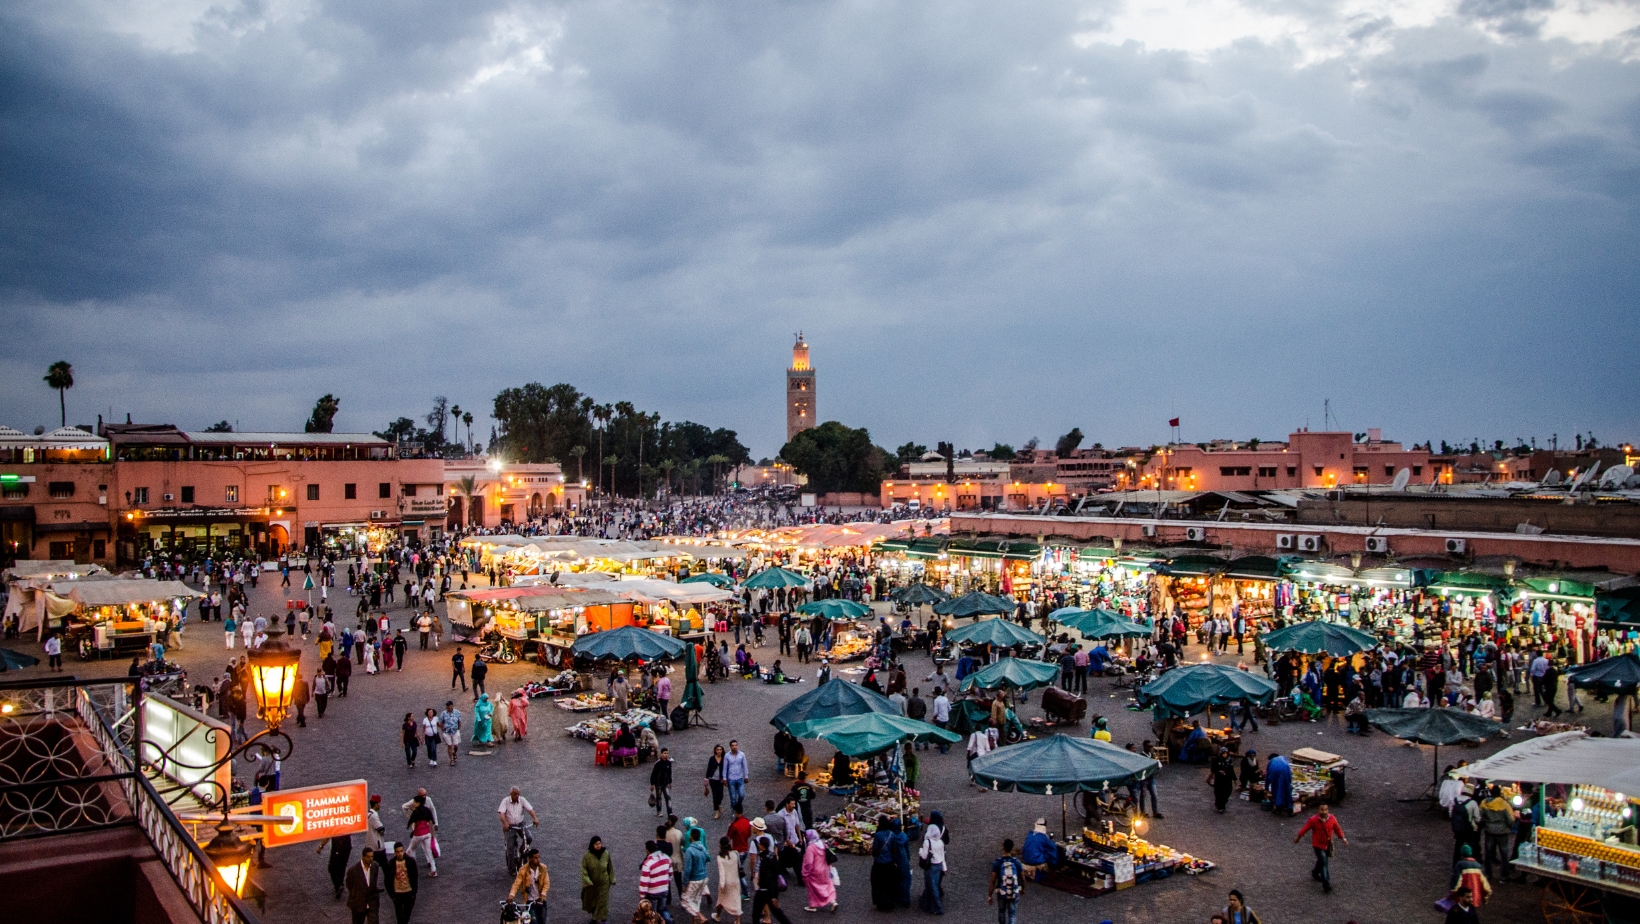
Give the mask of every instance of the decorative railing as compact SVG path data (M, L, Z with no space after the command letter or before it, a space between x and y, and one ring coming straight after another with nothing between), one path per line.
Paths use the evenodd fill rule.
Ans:
M136 757L140 737L141 691L135 682L124 678L109 680L44 680L24 685L0 685L0 842L134 826L142 831L199 918L207 924L259 924L256 916L239 897L223 887L205 853L141 770Z

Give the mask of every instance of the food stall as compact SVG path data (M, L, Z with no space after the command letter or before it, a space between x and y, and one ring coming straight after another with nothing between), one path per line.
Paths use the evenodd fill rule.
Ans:
M2 574L8 592L2 624L16 618L20 633L33 631L37 638L42 637L46 625L60 626L62 617L73 609L74 604L55 595L52 602L47 600L46 589L53 584L64 585L80 579L107 574L99 565L77 563L71 560L18 560ZM67 594L61 589L58 594Z
M633 624L633 604L625 598L602 590L524 586L456 591L446 596L450 625L457 637L475 641L492 633L505 638L551 667L570 666L570 648L581 635Z
M54 608L52 599L71 601L74 606L62 617L61 626L65 636L65 648L72 646L83 659L121 657L143 652L149 645L179 624L187 601L204 595L181 582L140 579L106 578L51 584L46 590L48 609L61 609L61 602Z
M1497 780L1537 786L1536 798L1529 804L1535 821L1531 843L1521 845L1514 863L1517 870L1534 874L1546 881L1541 905L1547 919L1582 924L1629 918L1640 899L1640 847L1636 835L1636 798L1628 793L1640 792L1640 738L1592 738L1581 732L1569 732L1523 742L1457 770L1458 775L1474 780ZM1512 800L1520 810L1529 808L1524 794Z

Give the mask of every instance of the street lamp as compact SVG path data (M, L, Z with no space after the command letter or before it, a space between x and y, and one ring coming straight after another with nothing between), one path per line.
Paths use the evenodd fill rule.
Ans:
M248 868L254 852L253 848L239 839L232 824L225 820L217 826L217 833L202 849L224 882L235 895L242 895L248 876Z
M258 703L260 715L273 731L277 732L289 709L299 670L301 652L290 646L276 633L259 648L247 653L254 695Z

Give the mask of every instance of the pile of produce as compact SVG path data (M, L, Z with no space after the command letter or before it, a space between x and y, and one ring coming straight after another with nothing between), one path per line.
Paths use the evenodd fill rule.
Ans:
M661 718L657 713L640 709L633 709L623 713L597 716L583 721L566 729L567 733L575 737L594 742L613 740L618 733L622 722L627 723L635 733L641 726L647 726Z

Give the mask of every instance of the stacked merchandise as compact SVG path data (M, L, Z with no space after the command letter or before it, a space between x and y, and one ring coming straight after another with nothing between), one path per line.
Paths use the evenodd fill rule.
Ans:
M920 807L920 794L915 790L905 788L903 804L899 796L901 791L893 788L864 784L850 799L841 812L816 823L816 830L836 851L862 855L869 854L878 816L900 817L902 812L908 820L915 817Z
M556 706L567 711L576 712L585 712L613 708L613 699L606 694L598 693L584 693L571 697L561 698L555 701Z
M556 676L543 680L530 680L518 689L530 698L538 698L572 692L576 689L581 678L574 670L566 670L561 672Z
M566 729L567 734L592 742L613 740L619 732L621 724L626 723L635 733L641 726L649 726L660 718L657 713L640 709L633 709L623 713L606 715L590 718Z

